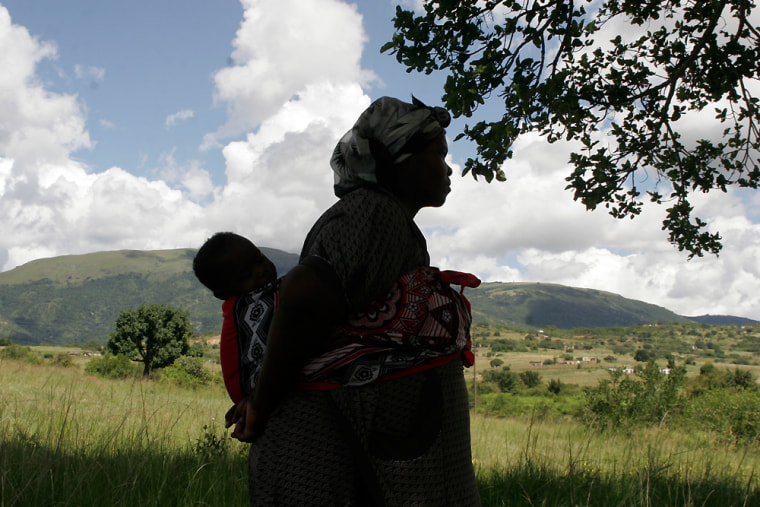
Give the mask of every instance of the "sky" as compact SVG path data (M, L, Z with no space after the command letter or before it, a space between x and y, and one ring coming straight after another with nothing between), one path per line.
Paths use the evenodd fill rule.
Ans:
M215 231L231 230L249 237L258 245L298 253L307 232L317 217L335 201L329 157L338 139L373 100L386 94L410 101L412 94L431 105L440 105L444 76L409 73L391 56L378 49L392 37L394 0L281 0L132 0L125 2L94 0L0 0L0 207L0 270L6 271L36 259L109 250L196 248ZM473 272L485 281L552 283L607 291L665 307L681 315L734 315L760 320L760 193L733 191L694 196L695 212L723 236L722 254L690 260L669 243L661 227L664 210L652 205L634 220L614 220L601 209L590 213L564 189L571 146L528 135L519 139L505 168L507 183L489 183L457 175L475 148L465 140L450 143L449 164L454 168L453 189L444 207L423 209L417 216L435 267ZM451 141L462 129L464 121L457 118L447 130Z

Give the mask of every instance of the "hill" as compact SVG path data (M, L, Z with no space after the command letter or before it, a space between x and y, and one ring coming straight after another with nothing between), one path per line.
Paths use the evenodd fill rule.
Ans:
M624 327L636 324L678 322L684 322L689 320L664 308L643 302L625 298L619 295L598 290L575 288L555 284L535 283L484 283L478 289L468 290L466 294L472 303L474 321L482 320L488 323L519 327L538 327L553 326L561 329L605 327L619 326Z
M7 272L0 273L0 336L9 338L19 344L34 344L45 343L57 345L95 341L105 343L121 310L133 308L145 303L163 303L187 309L197 332L204 333L218 330L221 324L221 303L197 281L192 272L192 259L197 251L192 249L145 251L126 250L67 256L36 260ZM273 261L280 273L284 273L296 263L297 256L279 250L262 248L263 252Z
M127 250L67 256L37 260L0 274L0 335L20 344L47 344L58 345L95 341L104 344L120 311L148 303L163 303L187 309L197 332L201 334L217 332L221 325L221 304L193 277L191 264L195 249L154 251ZM466 294L471 301L475 321L527 328L554 326L558 328L627 326L637 324L687 321L687 319L661 307L602 291L538 283L484 283L479 289L467 289ZM274 262L281 275L297 263L297 255L263 247L263 252Z

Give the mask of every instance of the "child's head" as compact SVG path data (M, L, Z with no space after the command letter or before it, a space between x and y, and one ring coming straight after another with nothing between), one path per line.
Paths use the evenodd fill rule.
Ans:
M250 240L231 232L218 232L208 239L198 251L193 261L193 270L199 281L213 292L215 297L223 300L233 296L242 294L261 287L270 282L276 280L277 275L275 266Z

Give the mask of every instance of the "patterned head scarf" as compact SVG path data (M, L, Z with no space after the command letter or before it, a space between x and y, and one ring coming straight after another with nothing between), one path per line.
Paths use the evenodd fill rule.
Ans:
M427 139L432 140L444 133L451 120L449 113L441 107L429 107L414 97L412 105L390 97L381 97L374 102L362 113L352 129L345 134L338 143L333 153L330 164L335 174L334 192L339 198L358 187L377 183L376 173L377 163L370 149L370 140L379 142L387 151L393 165L398 164L411 157L412 153L404 152L403 148L414 136L421 134Z

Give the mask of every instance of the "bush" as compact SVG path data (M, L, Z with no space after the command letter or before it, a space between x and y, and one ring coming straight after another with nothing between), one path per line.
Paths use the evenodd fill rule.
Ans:
M537 386L541 384L541 378L539 373L535 371L529 370L527 371L521 372L519 376L521 380L528 388L532 388Z
M41 361L40 357L36 354L28 347L17 345L12 343L1 350L0 351L0 358L14 360L23 361L34 364L39 364Z
M611 380L600 381L598 388L587 390L586 395L587 420L595 420L602 426L629 427L636 423L655 424L661 423L666 416L672 419L683 406L684 396L681 391L685 381L685 367L672 365L670 375L661 374L656 363L650 361L639 374L640 380L631 378L619 371L611 371Z
M73 361L70 355L66 353L59 353L52 357L51 362L54 366L67 367L73 366Z
M163 369L161 378L181 386L195 388L202 385L208 385L213 379L213 375L211 371L204 367L202 358L185 356L181 356L171 365Z
M756 442L760 435L760 394L756 391L733 391L722 389L715 389L704 393L690 400L688 408L680 422L687 428L695 424L701 429L706 429L714 431L723 439L731 443L747 443Z
M85 373L105 378L121 379L140 376L141 368L135 364L125 355L106 355L106 356L91 359L85 366Z
M0 337L0 346L8 346L13 344L13 342L8 338L4 337Z
M484 375L484 380L488 382L492 382L498 386L499 390L503 393L517 393L520 381L518 375L507 368L505 368L499 371L495 370L487 370Z

